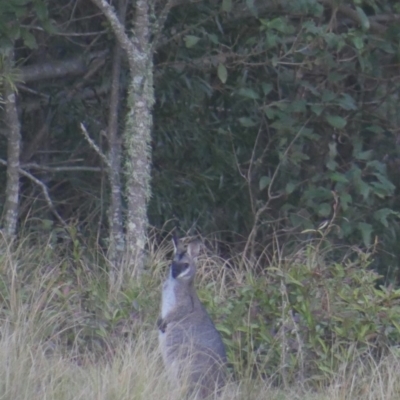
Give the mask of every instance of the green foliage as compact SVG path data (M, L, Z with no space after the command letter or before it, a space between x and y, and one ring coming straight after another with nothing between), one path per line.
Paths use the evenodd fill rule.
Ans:
M389 67L400 57L398 44L399 32L392 34L395 23L390 23L384 40L374 31L369 18L393 10L393 3L357 2L355 6L359 21L344 28L340 14L323 7L318 1L285 2L282 10L255 17L254 11L245 19L248 23L237 35L238 27L223 13L217 23L205 22L198 28L198 16L192 7L178 9L171 13L170 23L175 27L175 18L185 20L192 27L185 38L197 38L192 49L170 45L164 56L170 58L173 51L179 60L209 60L216 52L220 57L218 67L213 70L191 68L189 64L177 72L173 66L163 70L164 78L156 89L159 102L155 115L154 180L154 196L149 210L151 221L157 225L177 216L187 229L195 224L205 231L234 231L247 236L255 224L258 240L265 246L273 228L299 231L318 226L322 219L332 219L337 229L330 230L331 241L368 246L378 242L379 255L375 264L388 280L395 278L398 261L398 231L397 170L398 147L396 138L398 99L387 90L387 82L391 82L394 94L398 89L398 72ZM206 20L214 11L203 6L198 8ZM222 2L222 11L227 12L232 7L230 2ZM300 213L310 218L299 218Z
M227 346L229 359L239 376L254 375L272 378L278 382L294 383L307 377L310 383L317 385L334 377L341 366L358 357L371 356L377 360L400 341L400 290L378 286L380 277L369 269L370 258L366 253L352 254L343 262L326 265L318 256L315 249L310 247L303 263L298 261L267 269L261 277L252 272L242 276L241 283L232 285L224 299L217 300L205 291L201 291L203 300L219 322L218 327L222 333Z
M1 2L0 7L0 50L4 55L4 50L12 46L17 40L22 39L23 44L29 49L35 49L38 47L35 36L31 33L33 27L23 23L34 16L38 19L40 26L50 32L54 32L54 29L51 24L49 19L47 1L41 0L11 0L9 1Z

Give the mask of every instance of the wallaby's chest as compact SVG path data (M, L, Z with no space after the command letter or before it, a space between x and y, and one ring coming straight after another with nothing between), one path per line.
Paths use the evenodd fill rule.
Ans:
M163 285L162 298L161 317L164 318L176 307L176 301L177 303L175 289L176 283L174 279L168 278Z

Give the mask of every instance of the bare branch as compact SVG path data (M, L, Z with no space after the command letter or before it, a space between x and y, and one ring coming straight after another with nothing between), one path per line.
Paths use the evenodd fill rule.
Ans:
M96 152L108 168L111 168L111 165L107 157L100 149L97 145L90 137L83 123L80 124L80 125L82 133L92 149Z
M271 178L268 188L268 198L267 202L258 209L255 215L254 219L253 226L246 242L245 247L243 251L243 257L248 254L248 249L254 249L254 242L258 228L258 224L263 213L267 211L270 206L271 201L277 199L284 194L280 193L273 195L272 192L272 187L277 177L279 171L282 166L284 158L285 159L289 151L293 146L297 139L298 139L310 120L310 118L309 117L305 123L302 126L287 147L282 157Z
M362 25L362 21L360 16L357 11L348 6L344 4L341 4L334 0L319 0L322 4L331 7L332 9L336 9L341 13L352 20L358 25ZM386 31L387 27L369 18L370 27L371 31L381 34Z
M99 7L110 24L114 33L115 34L120 45L125 50L128 55L128 59L131 64L131 70L134 70L134 61L136 58L137 49L126 33L124 27L119 20L117 15L113 7L105 0L92 0L93 3Z
M42 190L45 199L51 211L64 228L68 231L68 226L66 223L59 214L56 209L52 201L48 192L48 189L44 183L28 172L23 169L19 167L18 170L20 174L26 177L31 180L39 186ZM4 166L8 167L8 164L6 160L0 159L0 164L4 165Z
M68 75L78 75L86 72L90 63L94 60L99 59L104 59L109 51L104 49L103 51L94 52L89 54L80 55L69 59L36 64L19 68L19 79L24 82L28 82L61 77Z
M78 172L82 171L93 172L101 172L102 168L98 167L78 166L53 167L52 167L41 165L34 163L27 163L21 165L21 168L26 169L31 169L44 171L52 173L63 172Z
M386 22L391 22L400 21L400 14L381 14L373 16L369 17L370 21L388 23Z
M162 30L164 26L165 22L170 10L173 6L174 4L174 0L167 0L167 2L164 7L159 16L153 28L153 40L152 42L153 52L157 46L158 45Z

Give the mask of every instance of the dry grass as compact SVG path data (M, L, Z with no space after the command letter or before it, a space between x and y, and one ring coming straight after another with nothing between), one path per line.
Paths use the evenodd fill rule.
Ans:
M84 318L80 316L79 302L73 301L78 294L72 289L74 284L86 285L94 276L93 272L80 272L79 279L73 282L67 279L69 273L60 273L66 261L62 258L52 264L46 248L39 252L25 248L5 251L0 258L0 265L3 275L1 288L0 357L0 400L50 399L59 400L76 399L95 400L154 399L175 400L183 398L178 388L171 387L166 377L157 346L157 332L154 324L144 323L136 331L135 335L122 335L104 339L105 352L95 354L90 350L83 351L74 343L67 344L61 338L65 330L72 326L78 326ZM356 360L343 365L327 385L311 390L304 384L281 388L273 387L272 381L240 379L229 384L222 393L221 400L243 399L250 400L350 400L354 399L373 400L398 400L400 396L400 351L393 349L391 354L377 364L372 356ZM211 273L215 293L222 297L229 291L225 288L235 279L222 268L217 268L220 264L218 260L210 258L200 268L201 282L207 283ZM151 278L157 281L153 286L157 291L165 263L165 252L158 250L152 256L153 269ZM105 295L105 303L115 301L115 292L111 287ZM55 300L60 303L65 295L65 306L54 307ZM152 293L149 297L153 296L152 301L158 301L159 296ZM90 265L83 265L82 271L90 271ZM76 309L68 311L73 304Z
M155 345L156 341L155 332L143 332L134 342L122 340L112 359L93 361L89 353L78 359L54 349L49 350L47 343L34 343L28 334L32 327L22 326L11 329L9 321L3 321L0 331L0 398L14 400L70 399L101 400L120 399L144 399L148 400L157 399L174 400L182 398L178 390L169 386ZM372 359L363 364L357 363L351 368L344 368L343 373L335 378L330 386L317 392L309 392L302 387L293 387L281 390L271 388L268 382L252 381L235 382L228 385L221 397L222 400L237 399L262 400L266 399L339 400L347 399L394 400L399 398L400 361L393 354L378 365L373 365Z

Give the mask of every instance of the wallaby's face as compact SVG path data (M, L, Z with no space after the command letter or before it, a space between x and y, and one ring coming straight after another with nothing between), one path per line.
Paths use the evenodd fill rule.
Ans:
M198 255L200 248L200 243L196 242L193 242L189 244L186 251L184 249L181 245L178 239L174 239L174 243L175 253L174 258L172 262L170 272L172 278L178 281L189 282L191 283L194 279L196 272L196 264L195 260Z
M182 300L177 304L177 296L185 292L187 297L187 291L193 290L193 283L196 272L196 266L195 261L200 249L200 242L191 242L188 246L186 251L177 238L174 238L173 244L174 244L175 253L174 258L170 266L169 278L164 283L163 287L162 304L161 317L164 318L178 307L182 307ZM186 296L183 300L188 299Z

